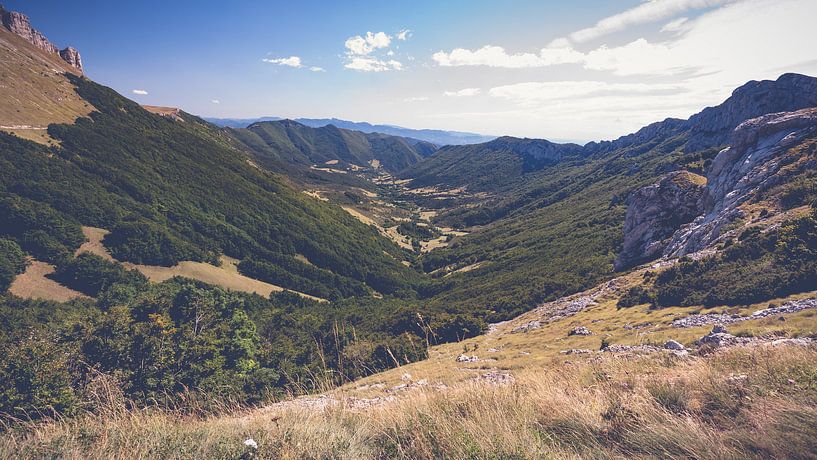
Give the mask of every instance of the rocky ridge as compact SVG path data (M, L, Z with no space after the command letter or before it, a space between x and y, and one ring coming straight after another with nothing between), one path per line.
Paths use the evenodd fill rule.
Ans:
M797 168L783 172L784 156L788 150L806 138L817 134L817 107L793 112L773 113L749 120L738 126L733 132L731 145L720 152L715 159L707 176L707 186L702 201L704 213L675 233L664 252L666 257L678 257L701 250L720 240L725 227L744 216L742 205L762 192L785 182L801 172ZM801 167L813 169L815 165L808 162Z
M81 73L83 69L81 57L78 51L74 48L70 46L61 50L48 40L43 34L32 27L29 18L24 14L6 10L0 4L0 21L6 29L22 38L41 50L51 54L56 54L63 60Z
M623 248L615 263L615 268L619 270L660 257L669 258L685 256L710 248L726 236L724 229L745 216L743 205L770 189L783 184L805 171L816 167L813 161L805 161L792 168L793 158L786 158L790 149L817 133L817 108L808 108L790 112L774 112L744 121L731 132L730 145L719 152L709 169L705 182L699 176L683 171L669 173L657 182L635 191L627 199L628 209L625 219ZM710 115L722 125L729 117ZM769 209L767 218L773 216L776 210ZM817 83L813 88L817 94Z

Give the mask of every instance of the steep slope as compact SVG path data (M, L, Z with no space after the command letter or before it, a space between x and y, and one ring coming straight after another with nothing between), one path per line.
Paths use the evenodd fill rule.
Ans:
M48 132L61 146L51 151L3 134L1 185L8 205L22 201L55 212L65 221L112 230L105 242L119 259L139 263L172 265L181 260L216 260L221 253L240 259L254 257L286 270L299 270L302 281L291 280L292 288L310 278L316 279L334 274L391 293L407 278L406 269L387 253L397 254L399 250L341 210L301 195L288 187L280 178L251 166L245 153L233 149L224 134L190 115L183 114L184 122L154 115L107 89L82 78L69 76L79 94L98 110L73 125L50 125ZM295 254L304 254L315 266L309 267L294 258ZM43 250L49 257L57 256L52 250ZM24 239L25 228L16 236ZM23 243L33 249L34 243Z
M82 73L83 68L80 54L76 49L70 46L61 50L52 43L40 32L32 27L28 16L18 12L7 11L0 5L0 22L5 29L18 36L40 50L50 55L55 55L61 59L74 70Z
M79 96L66 74L78 73L77 69L69 65L56 54L41 49L0 25L0 81L0 101L0 130L42 143L54 142L49 137L46 128L51 123L72 123L78 117L86 116L93 108L89 103Z
M304 166L320 165L325 164L345 166L371 167L373 160L388 171L396 171L409 167L435 151L437 147L426 142L375 133L370 134L338 128L331 125L319 128L312 128L291 120L257 122L244 129L237 129L230 131L253 150L261 160Z

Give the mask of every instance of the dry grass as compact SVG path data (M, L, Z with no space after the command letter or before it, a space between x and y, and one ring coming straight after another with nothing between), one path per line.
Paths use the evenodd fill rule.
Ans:
M55 266L44 262L33 260L27 267L25 272L17 276L9 289L10 293L19 297L28 299L49 300L60 302L66 302L73 299L81 297L88 297L81 293L64 286L49 278L47 276L55 271Z
M65 76L64 72L77 72L58 57L38 49L0 26L0 129L43 144L53 144L55 141L49 137L45 128L51 123L72 123L79 117L86 116L94 108L77 94L73 85Z
M0 439L0 458L241 458L249 458L250 449L243 446L244 439L252 438L259 444L258 458L591 458L817 458L817 350L794 347L759 347L727 350L704 358L644 357L629 360L607 355L600 359L525 371L511 385L499 386L469 381L444 390L414 390L393 402L354 411L342 404L322 409L263 409L210 417L186 417L171 412L108 410L76 419L26 426L6 432Z

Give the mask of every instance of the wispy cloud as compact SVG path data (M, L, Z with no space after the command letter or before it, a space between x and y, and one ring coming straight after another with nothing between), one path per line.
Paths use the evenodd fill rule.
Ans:
M659 21L670 18L687 11L704 9L738 1L739 0L649 0L635 7L614 15L604 18L591 27L585 28L572 33L568 36L573 41L581 43L623 30L632 26Z
M318 66L313 66L309 68L310 71L315 72L325 72L327 71L323 68Z
M279 58L265 58L261 60L267 63L284 66L287 66L295 68L302 68L302 62L300 56L289 56L291 57Z
M217 104L216 105L220 104L220 100L216 99L212 99L210 102L213 104Z
M417 102L421 102L428 101L430 97L424 96L416 96L412 97L408 97L403 99L403 101L408 103Z
M396 38L401 41L405 41L409 39L412 35L412 31L409 29L403 29L396 34Z
M677 32L683 29L684 25L689 21L689 17L680 17L680 18L673 20L663 26L660 30L662 32Z
M513 52L497 46L437 53L433 60L440 66L485 66L512 68L544 68L562 63L567 67L552 73L541 72L536 80L531 79L532 72L519 73L506 84L498 83L493 73L489 80L476 71L469 86L480 86L491 100L486 109L477 112L469 105L469 111L457 112L455 101L450 100L451 113L444 115L452 127L487 131L501 124L514 133L587 140L614 137L631 132L648 123L670 117L685 118L707 106L720 103L737 87L750 80L775 79L783 72L817 73L817 61L811 48L793 44L817 42L817 32L812 18L817 17L817 2L810 0L747 0L715 3L676 2L675 16L653 15L656 23L650 35L638 39L610 37L606 44L589 46L575 45L571 38L561 39L535 52ZM708 11L685 14L676 7L682 4L688 6L717 5Z
M481 93L481 90L478 88L465 88L460 90L454 91L446 91L442 94L447 97L468 97L475 96Z
M148 95L148 93L146 90L140 89L133 89L132 92L133 94L138 95Z

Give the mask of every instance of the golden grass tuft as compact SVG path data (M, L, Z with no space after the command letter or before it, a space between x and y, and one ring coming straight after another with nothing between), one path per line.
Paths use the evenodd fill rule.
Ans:
M766 347L725 350L706 357L680 358L663 355L625 359L607 354L593 360L520 373L514 384L499 386L471 381L442 390L423 389L406 393L395 401L356 411L340 404L321 409L293 407L232 412L219 416L186 416L174 411L142 410L107 410L73 419L16 427L0 436L0 458L37 458L58 456L70 458L247 458L251 452L242 442L250 437L260 445L255 458L412 458L817 458L817 350L800 347Z

